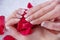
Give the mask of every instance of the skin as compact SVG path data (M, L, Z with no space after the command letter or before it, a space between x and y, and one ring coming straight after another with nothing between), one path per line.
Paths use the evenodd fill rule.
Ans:
M35 31L31 34L30 35L27 35L25 36L20 34L16 29L14 28L15 26L13 26L19 22L20 18L23 18L21 17L21 14L20 14L20 18L18 16L15 15L19 15L17 10L12 13L12 16L9 16L6 22L6 28L9 36L10 35L17 39L17 40L57 40L58 39L59 40L59 36L58 35L60 35L60 34L58 34L58 32L55 33L55 32L50 31L40 26L40 25L37 26L37 28L33 29ZM19 9L20 13L22 9ZM12 22L14 22L12 23ZM13 21L14 20L14 21Z
M48 23L49 25L47 25L45 26L44 24L43 27L49 28L48 29L57 30L57 31L60 31L59 29L60 29L60 26L59 25L60 25L59 21L58 23L52 22L50 23L50 21L49 20L52 20L57 18L58 20L60 20L60 3L59 3L60 2L59 0L53 0L53 1L51 1L52 3L49 3L49 2L43 3L41 5L38 5L36 6L27 11L27 14L25 15L25 17L28 22L30 22L31 24L33 24L33 25L38 25L38 24L41 24L42 22L44 22L44 21L49 21ZM49 26L49 25L51 25ZM56 26L54 27L54 26ZM59 23L59 24L58 23Z
M27 14L25 15L25 17L27 21L31 22L33 24L35 25L35 24L40 24L42 21L49 20L53 19L60 16L60 15L59 16L60 4L59 5L57 1L55 1L51 3L50 4L48 2L45 3L45 5L42 4L42 5L37 5L40 6L40 8L39 7L34 7L27 11ZM56 13L58 13L57 16ZM52 16L53 14L54 16ZM36 11L36 10L38 10ZM48 4L49 4L49 5ZM41 6L42 6L42 7ZM55 15L56 15L56 16ZM51 17L52 16L52 17Z
M19 34L15 28L14 29L15 26L14 25L18 23L22 17L21 15L23 15L20 13L23 13L24 9L20 8L19 9L14 11L11 15L11 16L8 17L6 21L6 24L5 24L8 34L12 36L18 40L19 40L21 35L20 36L20 32ZM14 20L14 21L13 22L13 20ZM21 38L21 40L22 40L22 39Z
M19 22L20 18L22 18L22 16L21 16L22 14L21 13L23 13L24 9L21 8L13 12L12 15L8 17L8 19L6 20L6 28L9 33L9 35L13 36L14 38L16 38L17 40L60 40L59 38L60 38L60 34L59 34L60 32L57 32L60 31L59 29L58 22L60 26L60 23L59 23L59 16L60 16L59 14L59 10L60 10L60 4L58 3L58 1L49 1L42 4L40 4L32 8L30 10L27 11L28 14L25 15L25 17L27 21L31 22L33 25L36 25L37 24L38 26L37 26L37 28L34 29L34 32L31 35L27 35L27 36L22 35L14 27L16 26L13 26ZM57 25L57 26L53 27L51 25ZM57 17L57 21L55 21L55 19ZM52 29L57 31L51 31ZM51 20L54 19L53 22ZM51 29L51 30L47 30L47 29ZM38 25L38 24L41 24L41 25ZM53 15L52 17L51 15ZM33 17L35 17L34 19ZM50 20L49 22L48 20ZM47 26L46 24L48 24ZM58 14L55 14L58 13ZM55 13L55 12L57 12ZM29 15L27 16L27 15ZM55 15L57 15L55 16ZM48 17L46 18L46 17ZM15 20L13 21L13 20ZM35 23L37 23L35 24ZM48 28L46 29L46 28ZM39 14L39 15L38 15ZM49 26L50 25L50 26ZM58 27L57 26L58 26Z

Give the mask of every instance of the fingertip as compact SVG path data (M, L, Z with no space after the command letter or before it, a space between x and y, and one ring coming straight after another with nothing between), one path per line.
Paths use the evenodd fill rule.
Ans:
M50 21L45 21L41 23L42 28L43 27L48 27L46 28L52 27L54 23Z
M48 26L48 22L42 22L41 25L43 27L47 27Z
M24 12L18 11L18 13L19 15L23 15Z
M8 31L10 29L7 25L6 28Z
M20 19L21 17L22 19L22 16L17 14L16 17Z
M31 21L30 23L34 25L33 21L32 23Z
M31 15L31 12L29 11L25 11L26 13L24 17L26 18Z
M23 15L25 10L26 9L20 9L19 11L18 9L18 14Z
M29 19L28 18L24 19L29 22Z
M16 19L16 21L20 21L20 19Z
M23 16L26 18L29 16L27 14Z

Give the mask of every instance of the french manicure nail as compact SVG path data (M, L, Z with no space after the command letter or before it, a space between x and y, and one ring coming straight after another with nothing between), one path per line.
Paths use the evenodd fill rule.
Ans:
M27 18L27 15L23 16L26 18Z
M22 10L21 15L23 15L25 10Z
M33 22L29 22L32 24L33 24Z
M7 28L9 31L10 28L6 26L6 30Z
M22 15L23 14L25 10L20 10L19 9L18 14Z
M22 16L20 15L16 15L17 18L22 18Z
M47 27L48 23L46 22L42 22L41 25L43 27Z
M28 21L28 19L24 19L27 21Z

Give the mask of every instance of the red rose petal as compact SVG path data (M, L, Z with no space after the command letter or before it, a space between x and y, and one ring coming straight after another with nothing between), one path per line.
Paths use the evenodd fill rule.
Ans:
M33 25L29 22L26 21L24 17L25 13L24 12L23 18L19 21L17 29L20 33L24 35L28 35L28 34L32 33L32 29Z
M18 24L17 30L22 34L25 35L32 33L31 31L32 29L31 28L33 25L25 20L25 18L22 18Z
M32 29L30 28L26 28L28 29L24 29L20 31L21 34L26 35L31 34L32 33Z
M8 35L4 37L3 40L16 40L16 39L9 35Z
M4 30L5 22L5 17L4 16L0 16L0 34L4 34Z
M32 33L32 27L33 25L29 23L22 23L24 24L20 24L18 27L18 31L22 34L25 35Z
M24 17L25 13L26 15L25 11L27 10L25 10L23 15L21 16L23 16L21 20L19 21L17 29L21 34L26 35L31 34L32 33L32 29L33 25L29 22L26 21ZM32 7L31 3L28 3L28 6L26 7L31 8Z
M27 8L32 8L33 7L31 3L28 3Z
M4 30L3 26L0 26L0 35L4 34Z

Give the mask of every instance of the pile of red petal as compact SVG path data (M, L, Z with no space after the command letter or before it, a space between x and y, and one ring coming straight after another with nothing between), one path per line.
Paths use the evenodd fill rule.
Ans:
M0 16L0 35L4 34L4 30L5 24L5 17L4 16Z
M17 29L21 34L26 35L27 35L32 33L32 29L33 25L29 22L27 22L24 17L24 15L27 13L23 12L25 13L21 16L23 16L21 20L19 21ZM32 7L31 2L30 4L29 2L27 7L30 8Z
M9 35L8 35L4 37L3 40L16 40L16 39Z

